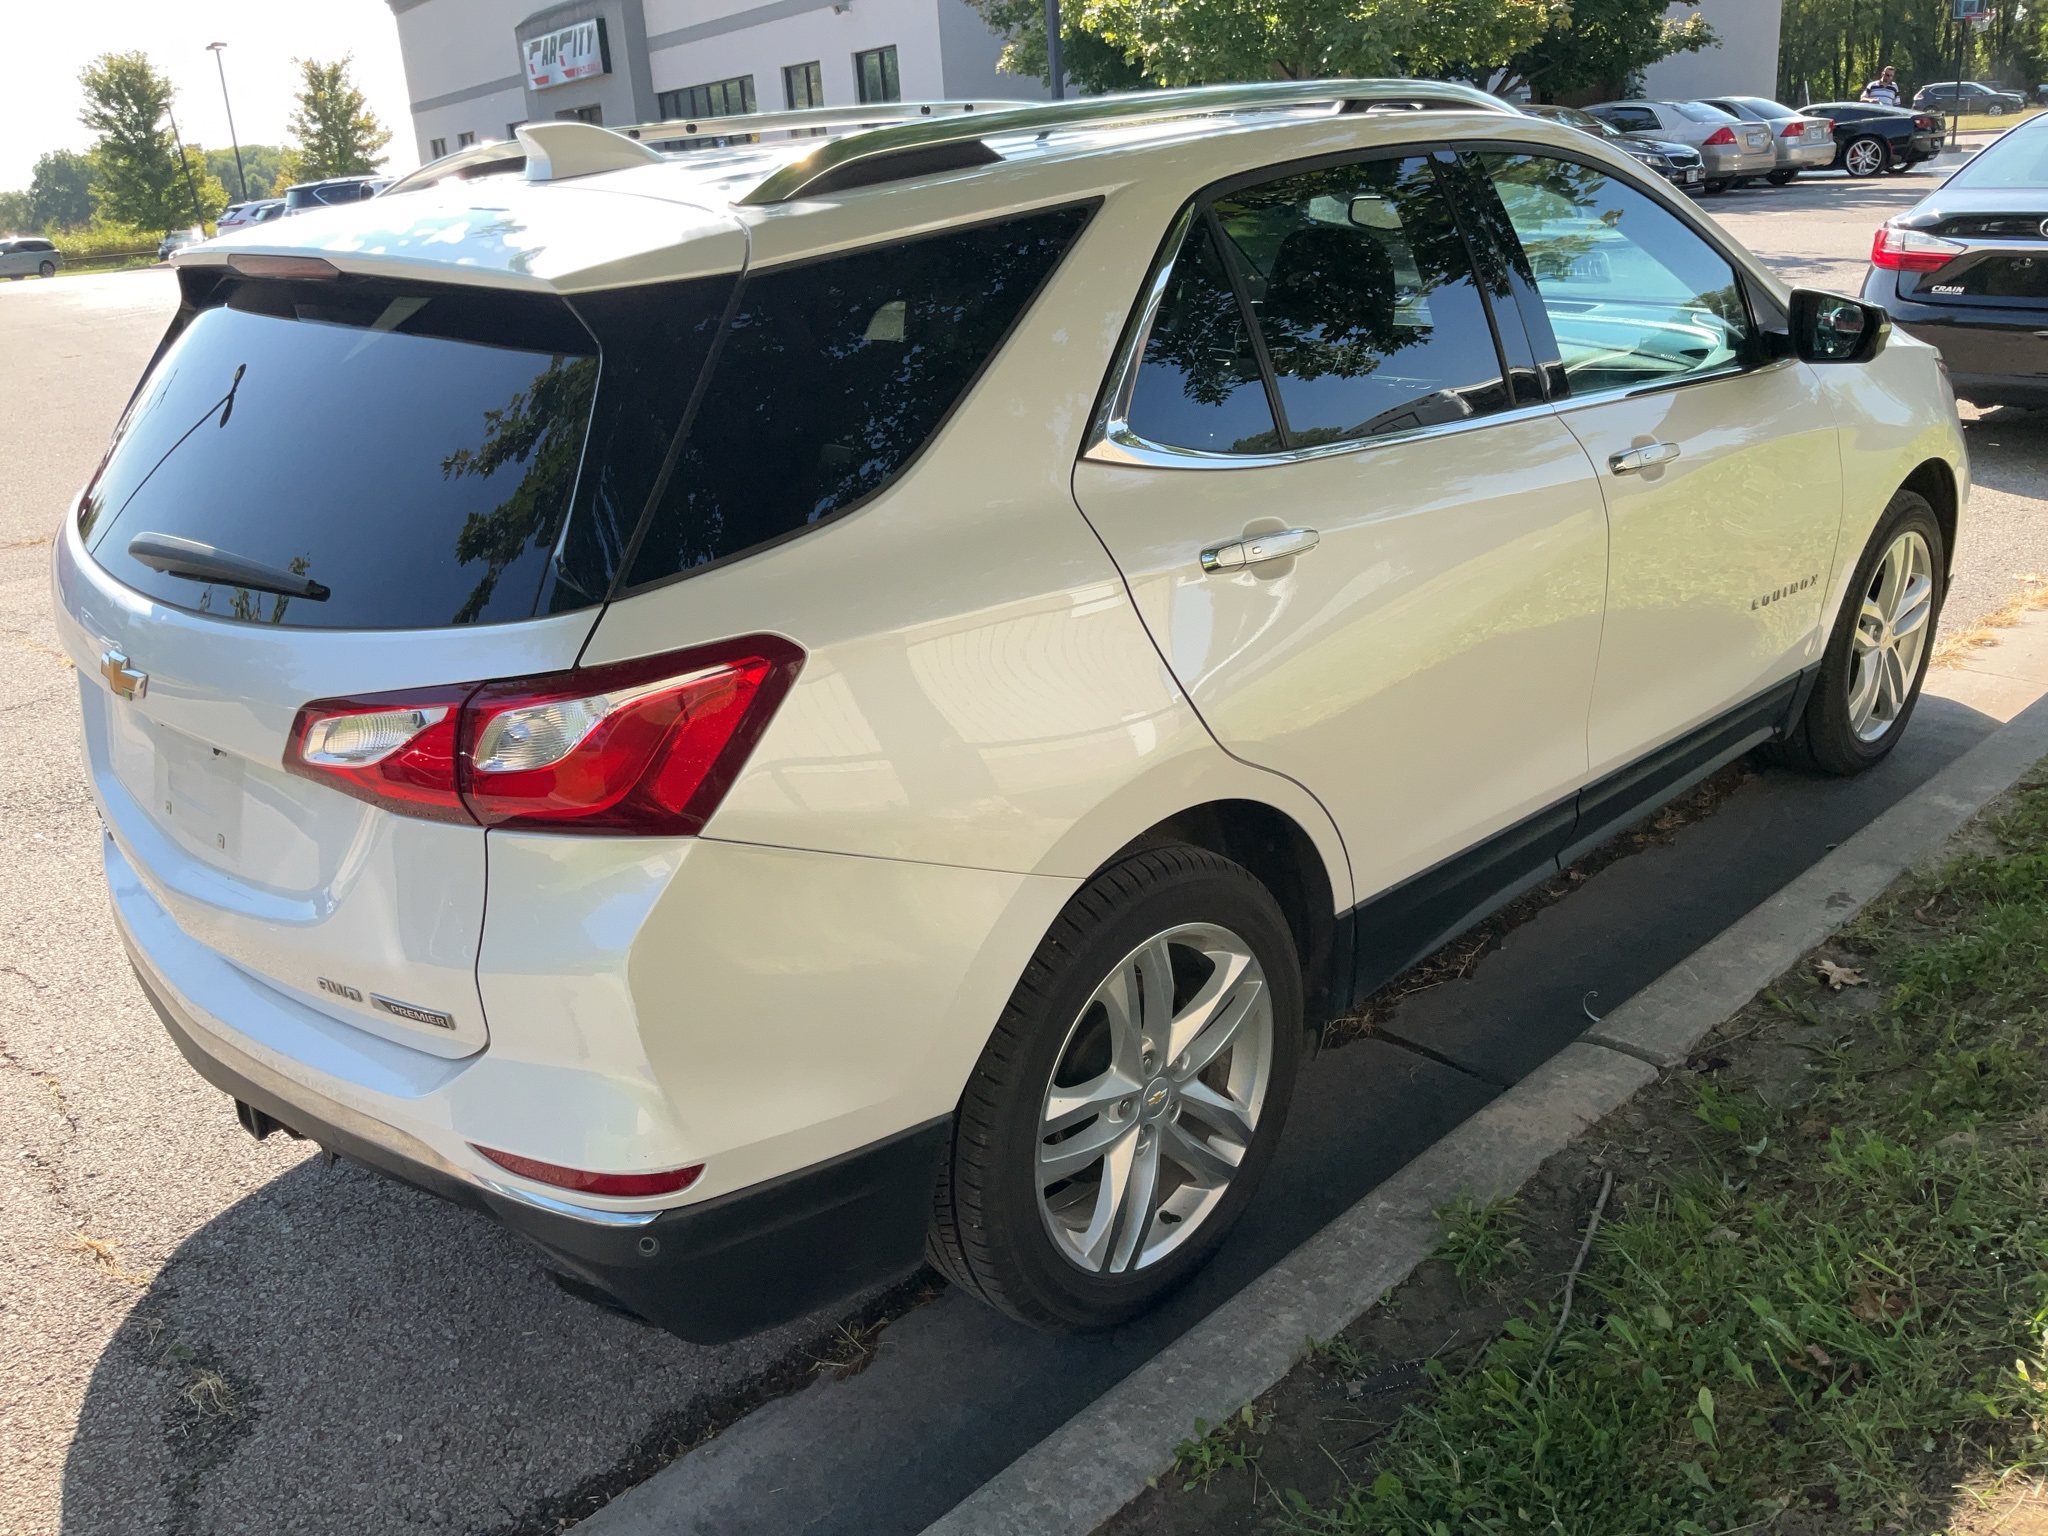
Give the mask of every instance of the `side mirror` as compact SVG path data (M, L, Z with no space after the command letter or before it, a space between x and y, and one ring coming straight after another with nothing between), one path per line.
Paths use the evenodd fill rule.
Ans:
M1890 319L1883 309L1844 296L1799 289L1792 294L1789 309L1791 342L1798 357L1810 363L1860 363L1869 361L1881 351L1890 332Z

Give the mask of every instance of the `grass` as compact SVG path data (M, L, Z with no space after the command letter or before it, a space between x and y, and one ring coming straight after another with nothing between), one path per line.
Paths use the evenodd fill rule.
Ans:
M1986 114L1963 114L1956 119L1956 126L1963 131L1990 130L2004 130L2018 125L2048 109L2036 106L2017 112L1994 117Z
M1998 606L1966 629L1946 634L1937 644L1929 665L1936 667L1958 666L1984 647L1995 643L2001 632L2019 625L2028 613L2048 606L2048 576L2036 571L2017 576L2021 585Z
M1522 1221L1509 1200L1479 1204L1466 1195L1461 1195L1456 1203L1438 1208L1435 1214L1443 1230L1431 1256L1447 1263L1462 1285L1487 1284L1499 1278L1516 1265L1526 1247L1517 1235Z
M1898 889L1845 935L1842 945L1872 984L1837 1003L1809 973L1785 980L1795 1018L1808 1064L1795 1089L1769 1093L1696 1083L1697 1156L1618 1193L1579 1283L1579 1303L1535 1389L1529 1386L1555 1311L1533 1305L1460 1372L1429 1361L1433 1390L1391 1433L1371 1482L1356 1484L1333 1506L1296 1515L1303 1530L1397 1536L1483 1536L1522 1531L1567 1536L1720 1536L1740 1530L1933 1532L2048 1467L2048 1109L2048 787L2033 785L1990 827L1985 848ZM1500 1263L1506 1213L1453 1211L1450 1261Z
M1260 1415L1250 1403L1213 1429L1197 1418L1194 1437L1176 1446L1172 1475L1184 1479L1183 1492L1193 1492L1224 1471L1243 1471L1257 1466L1258 1452L1248 1438L1262 1434L1270 1427L1271 1415Z

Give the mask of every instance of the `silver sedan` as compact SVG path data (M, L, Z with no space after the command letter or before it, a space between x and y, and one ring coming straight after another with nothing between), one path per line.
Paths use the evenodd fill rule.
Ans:
M1707 175L1706 190L1714 193L1753 178L1767 176L1778 167L1771 131L1766 124L1744 120L1702 102L1628 100L1603 103L1584 109L1627 133L1663 138L1691 145L1702 155Z
M1702 103L1744 120L1763 123L1772 132L1777 164L1768 179L1776 186L1791 182L1802 170L1826 169L1832 165L1836 149L1831 123L1825 116L1807 115L1775 101L1753 97L1714 98Z

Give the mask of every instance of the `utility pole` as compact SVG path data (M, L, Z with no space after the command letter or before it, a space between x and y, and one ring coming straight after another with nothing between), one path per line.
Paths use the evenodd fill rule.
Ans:
M227 44L217 41L207 45L208 51L214 52L223 95L223 99L237 167L238 181L243 201L248 201L246 177L232 114L231 104L225 82L222 54Z
M1045 18L1048 52L1048 74L1051 98L1055 100L1065 99L1061 33L1061 11L1060 0L1045 0Z
M169 118L177 148L180 164L187 182L195 216L195 227L203 233L204 220L202 206L197 194L196 186L175 119L175 115L167 105L166 113Z

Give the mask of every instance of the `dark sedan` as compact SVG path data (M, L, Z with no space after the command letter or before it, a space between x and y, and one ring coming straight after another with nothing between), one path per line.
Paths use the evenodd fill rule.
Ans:
M1830 168L1844 170L1853 178L1868 178L1885 171L1899 173L1939 153L1942 124L1934 115L1864 103L1833 102L1812 104L1801 109L1805 115L1830 118L1837 150Z
M1895 325L1940 349L1959 397L1981 405L2048 405L2048 116L2011 129L1955 172L1940 188L1878 230L1862 297L1888 311Z
M1572 107L1532 104L1521 108L1527 114L1578 129L1595 137L1607 140L1674 185L1686 190L1698 191L1705 181L1704 162L1699 152L1688 145L1627 133L1584 111Z

